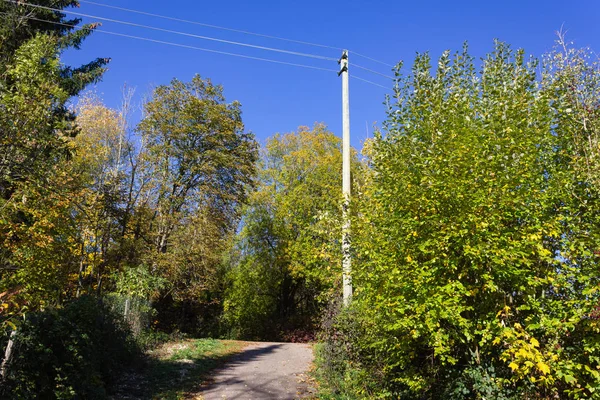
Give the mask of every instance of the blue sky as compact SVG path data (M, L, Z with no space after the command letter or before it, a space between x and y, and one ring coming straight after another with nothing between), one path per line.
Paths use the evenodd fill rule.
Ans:
M494 37L507 42L515 48L524 48L527 54L539 56L552 48L556 30L564 26L568 38L581 47L589 46L600 54L600 0L585 0L568 2L551 0L461 1L313 1L208 1L196 0L152 1L130 0L93 0L100 3L216 25L342 48L350 49L350 74L387 86L392 86L386 78L352 67L356 64L390 75L390 67L353 55L354 51L391 64L404 60L409 66L416 52L429 51L435 59L444 49L458 50L466 40L474 56L481 57L491 50ZM241 101L246 128L254 132L261 143L276 132L289 132L301 126L324 121L334 133L341 136L341 83L336 73L275 64L96 33L84 42L82 50L66 52L63 59L66 64L80 64L98 56L112 58L108 71L96 89L108 106L119 107L123 83L136 88L138 100L154 86L167 83L173 78L188 80L196 73L224 86L227 101ZM160 19L82 3L78 12L200 35L335 58L339 57L340 51L263 38ZM337 62L295 56L219 43L103 21L103 30L193 46L333 69L338 69ZM380 123L385 117L383 102L386 90L351 78L350 95L352 145L359 148L375 123Z

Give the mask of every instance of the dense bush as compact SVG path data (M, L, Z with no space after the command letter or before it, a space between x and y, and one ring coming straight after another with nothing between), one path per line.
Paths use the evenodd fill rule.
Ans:
M438 376L430 391L417 392L396 378L401 373L416 380L427 368L423 366L406 365L391 358L386 351L398 347L400 338L382 335L380 330L376 329L373 314L368 313L358 301L348 308L333 307L328 312L321 327L320 342L315 348L315 377L320 384L320 398L337 400L374 399L471 399L517 400L533 397L524 397L525 389L529 394L535 389L533 384L525 382L518 388L513 385L498 386L500 380L510 378L511 373L508 367L497 369L499 365L490 359L477 362L475 353L466 355L464 365L452 366ZM423 355L423 363L435 362L434 358ZM413 351L415 355L423 349L415 347Z
M2 398L21 399L101 399L106 398L108 390L120 372L134 361L137 351L127 327L98 298L85 296L76 300L61 309L50 309L30 315L20 327L16 336L13 356L8 368L8 373L0 393Z
M599 289L600 193L597 177L600 165L600 68L588 62L588 55L562 46L542 63L499 42L478 68L466 48L452 57L447 51L438 61L434 72L428 54L418 56L409 75L399 70L393 102L391 98L384 133L377 135L372 148L373 182L353 226L356 254L353 274L356 290L353 307L336 316L325 341L322 366L332 370L330 387L348 398L457 399L526 399L597 398L600 387L600 293ZM331 349L346 349L342 355Z
M363 320L355 307L342 308L341 301L333 301L324 315L315 351L316 367L314 373L317 380L321 383L320 394L325 398L329 397L346 399L367 398L377 392L380 396L385 390L385 383L380 369L368 369L366 362L369 354L362 350L368 348L362 340L366 337L363 331Z

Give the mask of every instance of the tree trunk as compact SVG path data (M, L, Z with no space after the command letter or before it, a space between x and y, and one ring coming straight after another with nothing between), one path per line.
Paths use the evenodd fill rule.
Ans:
M5 352L4 358L0 367L0 381L4 381L6 377L8 369L8 366L12 357L14 345L14 341L17 330L12 330Z

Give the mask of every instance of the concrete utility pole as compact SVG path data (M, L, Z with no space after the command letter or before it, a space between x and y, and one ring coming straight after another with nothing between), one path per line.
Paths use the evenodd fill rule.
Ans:
M349 87L348 64L348 51L344 50L339 61L340 69L338 76L342 76L342 100L343 122L343 169L342 173L343 183L343 195L344 199L343 210L342 247L343 297L343 301L345 306L350 304L352 297L351 260L350 251L350 226L349 205L351 193L350 150L350 128L349 105Z

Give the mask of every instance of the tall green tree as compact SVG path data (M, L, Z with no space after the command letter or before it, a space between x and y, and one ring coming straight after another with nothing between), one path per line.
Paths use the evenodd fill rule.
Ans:
M167 295L184 308L202 299L221 260L223 247L235 230L240 216L241 206L246 200L254 179L258 150L254 135L245 131L241 116L241 104L236 101L227 104L223 95L223 88L197 75L189 82L172 81L170 85L159 86L154 92L151 100L144 105L145 115L137 128L144 146L143 174L149 177L140 211L147 210L147 236L143 238L148 244L143 260L156 273L161 274L171 283Z
M60 9L78 5L76 1L57 2L42 1L33 3L4 2L0 5L0 112L0 261L0 287L5 288L21 288L10 293L37 293L31 307L37 308L44 292L51 301L61 297L62 284L72 262L69 241L71 234L72 210L65 199L73 198L73 180L63 174L71 150L70 139L77 131L73 113L66 108L68 100L102 75L107 59L97 59L80 67L65 66L60 61L61 54L68 48L79 48L85 38L93 31L94 25L86 25L77 30L78 20L68 20L63 13L30 7L32 3Z
M296 132L283 135L277 134L267 142L261 161L260 182L244 213L243 226L238 239L240 257L230 273L232 281L226 295L225 316L237 334L243 336L278 335L277 330L310 326L335 288L339 289L341 244L341 141L321 123L312 128L302 127ZM353 161L355 184L360 181L360 167L355 155Z
M91 34L97 24L86 24L77 29L80 19L68 19L64 13L31 6L36 5L58 9L80 6L78 2L73 0L56 2L43 0L29 3L13 2L1 2L0 7L0 68L3 72L0 76L0 92L6 102L22 100L29 106L16 108L14 104L5 104L0 127L0 155L0 190L4 199L8 199L12 192L15 181L24 181L45 171L45 163L54 163L57 157L64 156L67 149L61 135L72 136L76 133L73 114L66 106L67 100L101 77L109 60L105 58L98 58L80 67L73 67L53 62L67 49L80 47L85 38ZM46 40L43 51L29 53L22 47L40 35L49 39L35 39ZM62 93L52 97L51 101L44 97L40 98L40 89L50 90L40 85L44 79ZM46 107L44 121L34 126L23 125L33 123L36 115L33 108ZM37 77L27 76L35 68L48 70L53 68L52 77L47 74ZM22 69L24 63L29 63L29 70ZM41 67L33 67L33 63L40 63Z
M598 91L600 87L600 64L592 51L586 48L575 48L572 42L567 41L564 34L559 32L557 42L554 51L546 55L543 60L543 84L546 91L550 92L560 111L557 118L560 122L558 132L565 141L563 145L572 147L574 166L579 169L582 178L596 187L600 187L600 104Z
M64 156L69 147L69 140L60 129L60 119L56 119L55 104L65 104L69 97L58 82L60 64L56 49L56 39L49 36L39 35L22 46L16 51L15 62L4 74L12 81L14 91L0 91L0 102L5 111L0 117L2 136L3 154L1 186L6 196L0 200L0 227L2 246L0 251L2 286L23 286L26 292L46 293L48 298L56 299L62 292L61 284L71 262L67 248L71 230L72 190L76 190L72 177L65 176L66 166Z
M356 397L447 398L590 398L600 386L597 307L599 303L597 262L599 192L582 170L580 152L575 144L584 124L573 120L572 84L586 93L597 93L597 83L572 74L573 80L561 79L549 63L544 66L544 79L540 79L538 62L498 41L478 70L466 48L452 56L446 51L434 65L428 54L419 55L408 75L400 70L383 132L376 138L372 152L373 182L354 227L357 258L355 265L357 328L348 358L362 380L353 388Z

